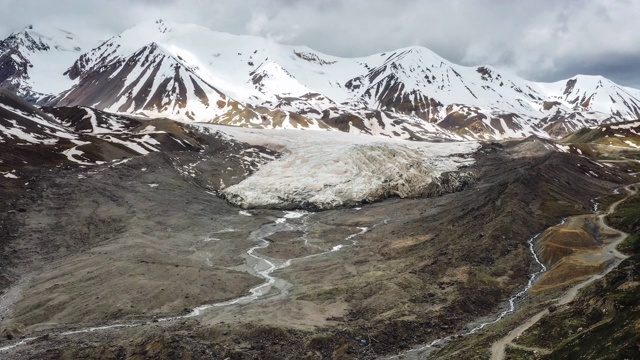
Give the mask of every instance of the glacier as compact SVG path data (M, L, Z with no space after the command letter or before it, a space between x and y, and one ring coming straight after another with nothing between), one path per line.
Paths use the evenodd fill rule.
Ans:
M416 142L333 131L266 130L228 127L215 125L198 125L212 128L233 138L255 145L266 146L284 153L282 157L264 165L256 172L241 182L221 191L227 200L243 208L264 207L286 209L302 208L317 209L328 209L343 206L355 206L362 203L371 202L393 196L404 198L422 195L430 184L443 173L457 170L461 167L473 164L473 159L469 156L480 146L477 141L457 142Z

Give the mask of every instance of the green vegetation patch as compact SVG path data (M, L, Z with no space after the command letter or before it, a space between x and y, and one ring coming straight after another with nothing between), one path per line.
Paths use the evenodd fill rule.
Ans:
M536 359L539 357L533 351L516 348L510 347L508 345L505 351L506 358L512 360L527 360Z
M597 197L598 207L598 208L604 211L609 208L610 205L626 197L626 194L611 194L609 195L602 196L598 198Z
M527 347L549 349L552 353L536 358L555 359L580 358L589 359L640 359L640 293L640 195L634 195L618 205L617 210L605 218L612 227L631 233L619 247L620 250L632 255L604 278L585 288L571 306L550 308L551 314L544 317L517 339L516 343ZM601 207L607 207L625 196L620 194L604 196L598 200ZM532 353L511 348L508 354L511 359L528 359Z
M575 202L561 192L549 186L542 195L543 200L540 206L540 212L541 212L550 217L559 218L576 215L580 215L586 213L583 209L576 207Z
M587 143L592 142L596 140L601 136L599 131L594 131L588 128L583 128L573 133L561 140L561 142L566 143Z
M640 306L640 286L637 282L640 278L640 255L634 255L620 264L617 268L607 275L603 281L599 281L586 288L578 300L573 302L571 306L554 308L551 314L544 317L517 339L516 343L525 346L553 350L549 355L540 356L544 359L568 359L573 358L596 359L640 359ZM513 358L520 358L521 353L515 352Z
M640 195L637 194L630 197L616 207L616 211L610 214L605 217L608 224L613 227L629 233L634 233L640 231Z
M581 316L577 316L571 311L559 313L544 317L537 323L529 329L514 342L518 344L531 347L545 348L550 350L560 346L564 339L569 339L577 333L581 331L589 325L586 319Z
M631 234L618 246L618 250L626 254L635 254L640 253L640 233L636 232Z
M629 137L602 137L594 142L599 144L616 146L634 148L631 144L640 145L637 136Z

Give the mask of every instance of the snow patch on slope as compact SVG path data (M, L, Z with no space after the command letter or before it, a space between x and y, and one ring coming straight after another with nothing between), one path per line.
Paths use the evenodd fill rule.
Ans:
M0 118L0 141L13 138L12 139L23 141L27 144L44 144L51 145L56 143L60 138L71 139L76 139L75 135L68 132L63 127L48 121L36 113L29 113L20 109L14 108L4 103L0 103L0 110L4 111L15 119L4 119Z

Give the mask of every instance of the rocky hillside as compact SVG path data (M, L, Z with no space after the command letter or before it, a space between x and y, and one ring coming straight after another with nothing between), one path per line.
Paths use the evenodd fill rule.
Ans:
M607 124L589 128L582 129L566 137L561 141L568 143L592 143L630 148L635 149L640 148L640 121L631 121L619 123Z
M637 279L640 275L640 214L638 210L639 196L635 195L624 201L615 212L607 216L608 223L630 234L618 249L625 252L631 257L622 262L606 276L585 289L570 307L555 309L527 332L525 332L517 342L522 348L511 349L508 355L515 359L531 358L533 349L537 349L542 359L566 359L580 353L580 357L592 359L632 359L640 357L640 349L638 345L640 338L638 327L640 323L640 310L637 305L640 298L640 283ZM603 198L604 202L609 198L615 199L616 195Z
M257 146L252 146L235 141L215 132L203 133L185 124L166 119L147 120L128 116L116 115L88 107L49 107L37 108L12 93L0 89L0 177L4 179L1 204L10 201L12 191L18 191L12 185L21 185L35 171L50 168L107 165L115 165L125 162L130 158L157 152L165 154L176 153L191 153L195 159L191 159L191 164L175 164L184 175L190 177L198 170L201 163L209 161L210 153L225 152L226 160L214 167L216 181L207 185L213 190L236 183L257 169L258 165L273 160L277 154L273 151Z

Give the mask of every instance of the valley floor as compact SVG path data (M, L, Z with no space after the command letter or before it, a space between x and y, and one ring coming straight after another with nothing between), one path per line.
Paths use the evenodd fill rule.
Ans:
M549 150L542 140L530 139L518 142L484 144L474 155L475 163L464 170L474 173L476 180L456 193L410 199L393 198L361 206L306 213L264 209L241 210L223 200L205 186L210 179L200 173L188 177L176 168L182 154L152 154L119 164L35 172L15 199L4 206L2 220L7 236L3 242L3 294L0 303L1 357L10 359L141 358L371 358L397 354L433 340L464 332L504 310L505 300L522 289L535 269L526 241L568 216L591 213L589 201L632 179L584 158ZM525 301L522 314L537 311ZM519 314L498 322L512 323Z

